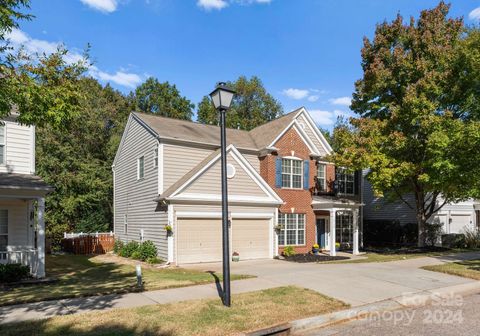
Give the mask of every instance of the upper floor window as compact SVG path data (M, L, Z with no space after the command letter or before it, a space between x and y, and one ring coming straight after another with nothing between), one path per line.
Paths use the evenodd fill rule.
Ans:
M4 251L7 249L8 241L8 210L0 210L0 251Z
M303 164L302 160L293 159L289 159L283 158L282 161L282 188L291 188L300 189L302 188Z
M141 157L137 159L137 179L139 180L144 178L144 156L141 156Z
M320 191L326 191L326 164L323 164L319 163L317 167L317 183L318 183L317 187L319 190Z
M281 227L278 238L278 245L305 245L305 214L280 213L279 215L278 222Z
M154 168L157 168L158 166L158 148L157 146L154 150L153 155L153 162Z
M338 193L342 194L353 195L355 191L354 192L354 187L355 181L354 174L353 172L349 172L345 169L343 168L338 168L337 173L337 177Z
M5 125L0 125L0 164L5 164L5 146L6 142L5 131Z

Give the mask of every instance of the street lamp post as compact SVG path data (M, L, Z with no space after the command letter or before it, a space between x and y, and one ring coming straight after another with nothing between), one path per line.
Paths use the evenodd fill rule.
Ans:
M230 285L230 264L229 241L228 205L227 178L226 136L225 115L231 104L235 92L227 87L225 83L220 82L215 89L210 95L212 101L216 109L219 113L220 119L221 145L221 169L222 203L222 229L223 251L223 304L229 308L231 304Z

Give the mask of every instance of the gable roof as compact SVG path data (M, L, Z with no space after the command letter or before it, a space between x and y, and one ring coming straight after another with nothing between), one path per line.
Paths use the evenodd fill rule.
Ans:
M176 140L183 140L191 142L196 142L205 144L220 145L220 133L219 126L202 124L190 121L176 119L135 112L133 114L134 118L144 123L161 138ZM258 148L248 131L227 128L227 144L234 144L240 148L254 150Z
M177 196L181 198L180 194L196 181L200 177L220 160L221 153L220 149L213 152L201 162L177 181L158 197L155 201L172 200ZM236 148L232 143L226 150L227 154L232 155L233 159L237 161L245 171L264 193L267 197L254 199L252 196L242 201L249 202L269 203L278 205L283 204L282 200L238 150ZM235 201L234 197L230 197L231 201Z
M313 132L313 136L318 140L317 144L321 144L322 151L311 141L307 140L309 147L313 149L312 154L318 155L323 152L328 154L333 151L327 141L303 106L274 120L255 128L250 131L228 128L226 129L227 137L227 145L234 144L237 149L258 151L272 147L278 138L282 136L285 132L293 126L297 126L296 130L300 133L302 137L307 139L310 137L303 131L296 119L303 114ZM131 116L155 136L162 139L183 141L193 143L204 144L214 146L220 146L220 131L218 126L202 124L195 122L170 118L143 113L133 112Z

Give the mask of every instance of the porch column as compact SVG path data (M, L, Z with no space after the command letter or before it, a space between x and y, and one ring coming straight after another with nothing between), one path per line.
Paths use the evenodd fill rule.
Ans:
M353 255L358 255L359 253L359 213L358 209L355 209L351 212L353 212Z
M336 240L336 213L337 209L334 208L330 210L330 256L336 256L336 248L335 244Z
M45 198L42 197L37 199L37 263L38 263L36 275L37 278L41 278L45 277L45 224L44 220L45 204Z

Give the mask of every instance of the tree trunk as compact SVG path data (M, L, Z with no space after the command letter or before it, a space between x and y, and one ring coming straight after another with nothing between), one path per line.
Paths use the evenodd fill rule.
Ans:
M417 208L417 215L418 235L418 247L424 247L426 242L425 225L426 222L425 217L422 210Z

